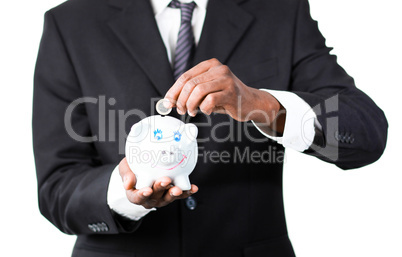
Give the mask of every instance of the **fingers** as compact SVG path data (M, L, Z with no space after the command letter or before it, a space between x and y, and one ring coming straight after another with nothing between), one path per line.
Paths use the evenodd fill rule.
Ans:
M181 75L174 85L169 89L164 98L170 100L170 106L165 106L169 108L176 106L180 114L185 114L182 112L185 108L185 104L182 104L184 99L187 99L190 94L196 85L200 83L208 81L211 79L208 75L203 74L207 72L214 67L218 67L222 65L217 59L211 59L200 63ZM179 98L183 91L183 95L180 103L178 103Z
M161 199L167 190L168 190L172 187L171 182L172 184L172 180L168 177L162 177L155 181L154 185L153 186L153 193L150 197L154 199Z
M128 190L126 190L126 194L129 201L135 204L144 206L146 208L163 207L178 199L183 199L197 192L199 187L192 185L192 188L188 191L182 191L179 187L173 186L170 178L166 177L162 177L155 182L152 188L148 187L137 189L132 188Z
M199 189L198 188L196 185L192 184L191 187L191 189L187 191L184 191L179 197L178 195L179 199L184 199L198 192Z
M261 110L266 111L267 108L261 108L261 106L266 106L266 103L261 104L256 100L255 93L257 89L251 88L246 85L234 75L228 66L221 64L217 59L212 59L201 63L188 71L181 76L167 93L165 97L168 103L165 107L170 108L176 106L179 114L184 115L186 111L190 116L195 116L198 108L205 114L210 115L213 113L224 113L239 121L246 121L250 120L250 112Z
M179 188L178 187L174 187L169 190L167 194L165 194L164 199L165 202L170 203L176 200L180 199L184 199L198 192L198 190L199 190L197 186L193 184L192 186L191 184L191 189L187 191L183 191Z
M225 94L222 92L223 88L223 83L221 83L217 80L216 80L197 86L189 97L187 101L187 105L188 111L191 116L194 116L198 107L199 107L202 112L209 115L219 106L223 106L225 98Z
M132 203L139 205L144 205L152 194L153 192L153 191L150 187L146 187L139 190L136 189L126 190L126 195L129 201Z
M134 174L128 165L126 158L124 158L119 165L119 172L122 179L124 183L124 187L126 190L126 195L129 201L134 204L141 205L149 209L155 207L161 207L165 206L178 199L183 199L197 192L199 187L192 185L191 189L183 192L180 188L172 185L172 180L168 177L162 177L155 181L152 187L153 188L147 187L139 189L135 189L136 179Z
M191 79L187 81L185 85L183 87L180 93L176 103L178 113L182 115L186 112L189 111L188 106L189 102L188 100L190 96L191 95L198 94L199 88L200 90L201 85L205 85L205 83L209 82L215 79L215 74L210 72L206 72ZM192 112L189 112L189 115L194 116ZM208 87L203 86L205 87L203 88L208 88ZM214 90L212 89L214 88L209 88L210 89Z
M157 208L159 208L167 205L178 199L184 199L198 192L198 188L196 185L192 185L191 189L187 191L183 191L179 188L174 186L171 186L168 190L164 191L164 193L161 198L154 197L156 196L154 193L148 197L140 196L142 195L137 195L138 198L134 199L138 201L138 203L135 203L141 205L148 209L156 207Z

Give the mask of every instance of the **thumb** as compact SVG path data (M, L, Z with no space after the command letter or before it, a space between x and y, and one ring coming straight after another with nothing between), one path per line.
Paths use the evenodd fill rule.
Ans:
M127 162L127 158L123 158L119 165L119 173L122 179L124 188L127 190L133 189L136 183L136 179L135 175L130 168Z

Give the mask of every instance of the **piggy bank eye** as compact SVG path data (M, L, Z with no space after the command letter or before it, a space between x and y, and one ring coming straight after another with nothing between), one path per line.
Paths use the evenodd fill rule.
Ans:
M174 133L174 139L177 143L178 142L181 140L181 136L182 136L180 132L176 131Z
M162 131L160 129L156 129L154 132L154 138L158 140L161 140L163 138Z

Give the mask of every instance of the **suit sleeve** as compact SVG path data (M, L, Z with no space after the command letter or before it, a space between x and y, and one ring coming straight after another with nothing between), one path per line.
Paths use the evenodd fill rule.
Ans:
M337 62L336 56L330 54L331 49L326 46L325 39L321 34L315 21L311 18L308 1L300 0L294 27L292 71L291 82L291 91L295 93L309 104L317 115L318 120L322 127L322 131L317 131L315 143L305 152L321 159L335 164L342 169L358 168L376 161L382 154L386 146L387 132L388 125L384 113L370 98L356 87L353 80Z
M42 214L60 230L69 234L114 233L134 231L140 222L128 222L111 211L106 200L109 180L116 163L103 163L99 157L93 142L79 142L70 137L66 129L64 118L68 106L75 100L83 97L77 77L51 12L47 12L45 16L45 25L37 60L34 79L33 114L33 144L38 184L39 207ZM71 126L75 133L82 136L91 137L92 133L85 109L85 104L76 105L71 118Z

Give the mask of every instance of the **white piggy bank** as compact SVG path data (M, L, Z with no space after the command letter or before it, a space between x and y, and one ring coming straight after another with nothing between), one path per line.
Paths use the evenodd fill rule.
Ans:
M151 187L157 178L166 176L171 178L174 185L183 190L190 190L191 186L189 176L196 164L198 156L198 148L196 139L198 132L197 127L193 124L184 124L181 120L168 116L155 115L148 117L133 125L126 141L126 158L129 166L136 176L137 181L136 188Z

